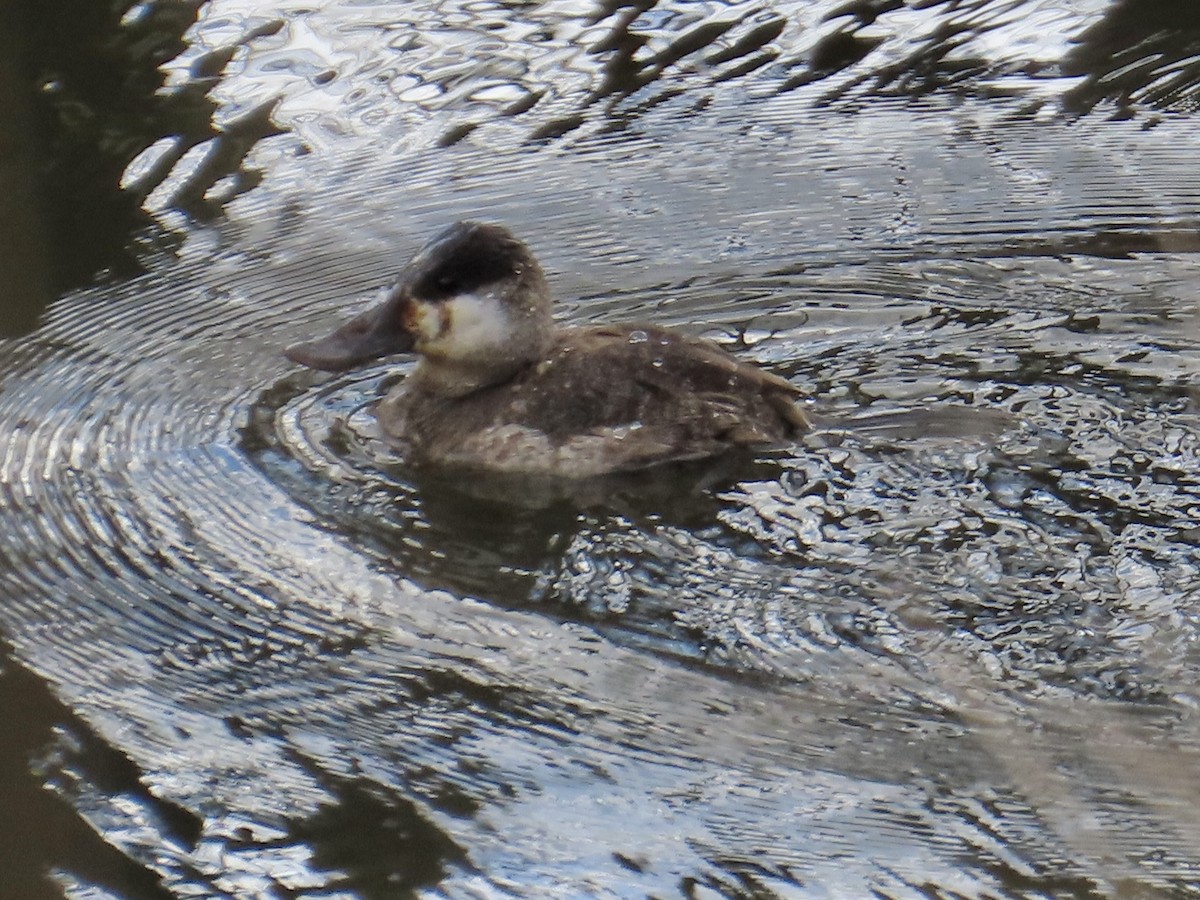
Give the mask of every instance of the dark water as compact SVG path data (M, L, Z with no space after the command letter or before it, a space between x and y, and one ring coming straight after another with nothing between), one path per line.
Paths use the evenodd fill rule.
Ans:
M315 8L216 0L161 28L146 70L145 116L107 141L132 219L107 219L114 256L86 234L50 228L39 258L46 296L105 271L42 313L27 299L0 348L0 627L3 635L0 892L3 896L458 897L1179 897L1200 895L1200 515L1199 146L1194 125L1200 32L1192 4L1087 2L530 4L341 2ZM428 233L461 216L504 221L537 248L570 324L638 318L707 334L805 388L822 427L795 448L728 465L576 486L476 483L413 474L377 444L365 406L407 369L389 364L333 378L295 371L278 349L324 330L371 297ZM107 24L127 41L162 18L151 3ZM30 199L61 222L83 191ZM69 76L27 112L60 114ZM102 260L65 271L74 239ZM45 61L25 21L25 63ZM89 131L41 131L85 148Z

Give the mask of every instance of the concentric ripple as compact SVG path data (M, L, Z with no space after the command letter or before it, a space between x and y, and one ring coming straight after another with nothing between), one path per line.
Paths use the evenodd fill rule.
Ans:
M1195 704L1196 416L1191 386L1177 375L1199 348L1169 324L1147 337L1194 275L1176 264L1169 280L1144 262L1108 263L1093 283L1087 262L1044 260L1006 282L1004 308L987 304L1008 272L1004 263L914 262L693 282L564 307L578 322L612 317L619 308L705 332L812 390L823 426L799 447L725 470L677 473L671 483L602 484L525 503L408 470L375 435L369 403L407 370L388 366L327 380L289 371L273 354L297 329L285 305L248 299L316 285L308 264L257 275L221 292L195 288L187 314L150 284L109 299L102 329L87 302L70 306L14 360L23 387L0 395L10 436L4 471L6 625L27 661L47 673L102 734L117 734L148 788L139 825L109 837L168 883L239 894L274 885L301 892L404 876L468 888L484 872L495 885L550 884L564 874L602 887L695 877L721 891L743 881L780 891L802 871L840 889L900 892L935 871L962 878L965 847L1000 847L1024 859L998 877L967 864L980 884L1012 885L1075 859L1073 891L1087 893L1097 872L1171 886L1192 879L1194 832L1170 805L1190 790L1191 728L1177 713ZM162 862L156 797L195 813L202 823L192 843ZM396 842L396 869L326 846L344 827ZM85 780L66 792L105 830L130 815ZM1121 819L1137 808L1138 831L1102 826L1081 835L1063 824L1082 809ZM1161 307L1097 310L1112 277ZM564 817L589 824L549 854L537 836ZM1151 843L1170 861L1155 875L1129 864ZM1133 798L1119 801L1081 794L1077 780ZM1074 736L1099 730L1106 744L1081 752ZM1150 752L1151 772L1132 777L1124 763ZM865 797L872 802L831 809L829 797ZM834 872L827 863L850 854L864 864ZM1030 743L1028 722L1050 730Z

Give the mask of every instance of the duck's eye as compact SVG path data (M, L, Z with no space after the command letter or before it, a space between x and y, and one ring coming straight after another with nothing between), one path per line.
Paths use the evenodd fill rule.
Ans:
M456 278L450 275L438 275L435 280L435 287L440 293L451 294L458 292L459 284Z

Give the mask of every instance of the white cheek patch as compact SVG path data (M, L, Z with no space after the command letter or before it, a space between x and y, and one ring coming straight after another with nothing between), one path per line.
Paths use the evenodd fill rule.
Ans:
M422 334L436 334L426 341L425 352L461 359L488 353L509 343L511 335L511 324L499 300L493 295L462 294L435 306L428 311L430 328L437 331L424 331L426 318L422 318Z

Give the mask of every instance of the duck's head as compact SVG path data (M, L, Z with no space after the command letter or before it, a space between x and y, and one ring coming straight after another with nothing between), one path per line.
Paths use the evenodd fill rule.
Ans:
M550 346L552 328L550 296L542 270L530 250L502 226L460 221L442 232L417 253L379 304L349 321L324 339L293 345L285 350L286 357L308 367L329 371L343 371L376 358L402 352L415 352L423 356L422 374L432 382L443 381L445 391L467 390L504 379L522 366L540 359Z

